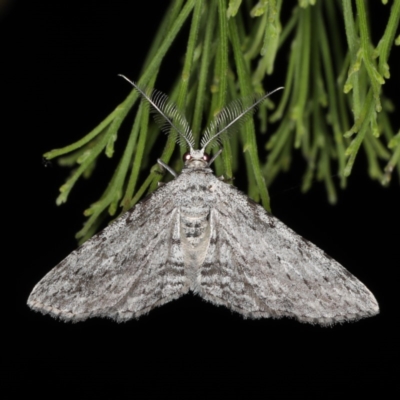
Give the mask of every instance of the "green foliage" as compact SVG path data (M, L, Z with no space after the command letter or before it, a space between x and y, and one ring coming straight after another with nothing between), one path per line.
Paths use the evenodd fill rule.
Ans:
M293 8L291 16L282 27L280 20L283 0L261 0L257 3L251 0L207 0L174 0L166 13L143 65L138 85L153 88L163 60L187 19L192 20L181 74L177 76L170 96L189 119L198 144L200 130L229 100L263 92L264 77L273 74L279 50L290 49L289 54L279 54L286 73L285 90L277 98L281 100L275 109L272 98L258 112L260 131L265 133L268 121L278 125L265 144L268 153L267 160L260 160L257 147L255 121L251 119L245 123L239 134L224 142L224 152L215 162L216 174L232 180L237 167L239 152L244 151L249 195L270 210L267 188L280 172L289 170L294 151L300 151L305 161L303 191L308 190L316 179L324 181L330 202L336 202L336 189L332 179L333 172L339 175L341 187L345 187L360 148L367 154L369 175L387 185L395 169L400 176L400 132L395 135L389 121L388 113L394 107L382 94L382 86L390 76L388 61L391 46L400 44L400 37L394 38L400 15L400 0L394 0L385 31L376 47L371 41L367 1L355 0L355 11L351 0L333 1L299 0L298 4L290 3ZM139 174L148 154L155 144L165 139L149 120L149 108L141 102L138 107L129 138L117 168L103 195L84 212L89 217L77 238L84 241L95 232L102 218L130 208L147 192L154 191L161 177L159 165L153 166L143 184L137 189ZM44 154L47 159L58 157L61 165L75 168L61 190L56 204L64 203L75 183L81 176L89 177L94 170L100 153L112 158L120 126L128 113L140 99L137 91L133 90L128 97L95 128L78 142ZM160 158L170 165L176 144L170 135ZM345 32L340 29L339 19L344 19ZM344 33L347 40L347 48L343 42Z

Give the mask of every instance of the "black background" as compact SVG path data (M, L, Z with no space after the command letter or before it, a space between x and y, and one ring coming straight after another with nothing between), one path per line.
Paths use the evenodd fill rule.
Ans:
M216 307L191 294L168 304L135 321L119 325L109 320L95 319L76 324L66 324L29 310L25 303L32 288L47 272L76 247L74 233L79 230L84 219L82 212L102 191L116 164L104 159L91 181L78 183L65 206L55 207L55 197L68 172L56 165L44 167L40 158L44 152L73 142L97 125L130 92L130 86L116 75L121 72L135 80L167 3L162 1L145 2L125 1L100 2L95 0L78 2L56 1L14 1L1 10L2 64L2 114L3 208L3 244L4 308L12 314L3 317L3 330L8 334L3 346L3 368L13 393L25 390L58 397L71 389L85 397L96 397L110 393L107 397L120 398L125 391L132 398L172 397L197 398L249 398L267 395L271 398L319 398L379 390L382 395L392 392L399 354L398 302L399 232L399 188L397 175L388 189L366 177L366 160L361 152L346 190L340 191L338 205L328 206L323 186L317 183L307 195L300 194L302 160L298 157L291 172L279 178L270 190L274 214L294 230L316 244L354 273L377 297L382 313L376 317L327 328L301 324L293 320L246 320L224 308ZM187 29L180 36L163 66L156 88L166 92L179 69L186 42ZM391 54L392 77L383 88L398 105L400 74L399 51L396 47ZM390 8L376 2L374 10L373 37L380 38ZM269 78L269 88L283 85L284 76L277 67L276 74ZM286 65L287 56L281 53L276 65ZM397 112L391 117L396 130L399 126Z

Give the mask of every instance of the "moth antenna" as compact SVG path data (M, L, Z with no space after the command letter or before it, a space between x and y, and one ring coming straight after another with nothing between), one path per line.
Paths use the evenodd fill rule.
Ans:
M186 146L192 149L195 145L194 138L189 124L182 113L173 102L169 100L167 95L159 91L153 89L150 96L146 94L144 89L143 89L125 76L121 74L117 75L120 76L131 84L151 106L154 119L164 133L175 135L175 140L177 144Z
M245 107L243 99L239 99L235 100L221 110L209 125L202 136L201 145L203 151L211 142L212 145L220 143L221 135L230 133L234 130L238 129L256 110L260 103L261 103L268 97L277 91L283 89L283 87L279 87L268 93L261 96L262 97L256 96L251 98L253 105ZM213 134L217 129L217 133Z

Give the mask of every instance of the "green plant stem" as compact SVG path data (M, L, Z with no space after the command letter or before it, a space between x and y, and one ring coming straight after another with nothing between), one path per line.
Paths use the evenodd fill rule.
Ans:
M357 35L356 30L351 2L351 0L343 0L343 13L347 40L351 61L351 65L354 66L357 62L357 53L358 49L357 44L359 40ZM358 75L358 66L357 72L351 76L351 89L353 90L352 103L352 109L355 119L359 118L359 116L361 109L361 101L359 84ZM350 90L350 86L348 89L344 89L346 94Z
M226 0L218 0L219 34L219 42L218 40L220 60L219 61L219 88L217 93L216 110L213 110L215 114L221 110L226 103L226 97L228 89L228 83L227 79L229 66L228 61L228 24L226 10ZM229 139L224 139L223 144L224 150L222 154L223 166L224 164L225 177L229 180L233 178L232 165L232 151Z
M365 67L369 76L371 85L373 90L376 111L380 112L382 108L380 101L380 86L385 83L383 77L379 74L374 65L372 61L372 57L370 49L370 43L366 13L365 5L366 5L364 0L356 0L356 2L359 19L360 34L362 55Z
M337 106L338 103L336 95L335 79L332 60L328 51L329 45L328 40L326 35L326 31L322 25L323 18L322 20L321 6L320 5L316 7L321 11L316 21L319 25L318 34L318 40L319 46L322 56L322 61L326 78L329 102L329 109L336 146L336 151L338 158L339 166L339 170L338 172L341 179L341 187L344 188L346 184L346 180L344 175L345 161L345 150L343 140L343 131L340 125L339 114ZM329 183L330 193L332 198L332 189Z
M81 139L74 143L70 145L64 147L60 149L54 149L48 152L47 151L43 156L49 160L64 154L70 153L71 152L82 147L88 143L107 128L118 114L120 109L118 107L110 114L95 128Z
M391 10L388 23L385 30L384 34L379 44L380 49L379 66L379 73L387 79L390 78L389 66L387 62L389 57L390 51L392 47L396 32L399 24L400 14L400 0L394 0Z
M249 152L251 164L256 181L259 194L263 205L266 210L270 212L270 198L263 178L261 172L257 150L257 145L256 145L254 124L252 119L249 119L244 126L244 128L246 139L245 151ZM236 22L234 19L230 19L229 24L230 34L237 71L241 93L243 97L250 96L252 92L250 80L244 59L240 44Z
M214 1L209 4L209 17L206 23L207 23L202 49L202 54L200 66L196 100L195 103L192 127L195 137L197 146L198 144L199 146L200 132L206 97L206 87L211 55L211 45L212 47L214 29L216 22L216 13L215 9L218 4Z

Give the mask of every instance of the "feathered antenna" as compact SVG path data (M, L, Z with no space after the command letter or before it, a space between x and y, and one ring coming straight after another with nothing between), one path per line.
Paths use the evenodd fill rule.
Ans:
M279 87L266 94L258 96L253 96L249 98L239 99L234 100L230 104L223 108L211 122L203 135L201 141L201 147L203 151L211 143L212 146L221 142L222 137L231 134L235 131L253 115L260 103L261 103L268 97L277 91L283 89L283 87ZM245 106L250 100L253 104L250 106ZM214 134L215 130L218 132Z
M174 135L177 143L182 146L187 146L192 150L195 144L193 135L189 124L184 116L174 103L169 100L168 96L156 90L152 90L151 94L149 97L143 89L123 75L118 74L127 81L140 93L142 97L146 99L152 107L152 112L154 119L164 133L170 134Z

